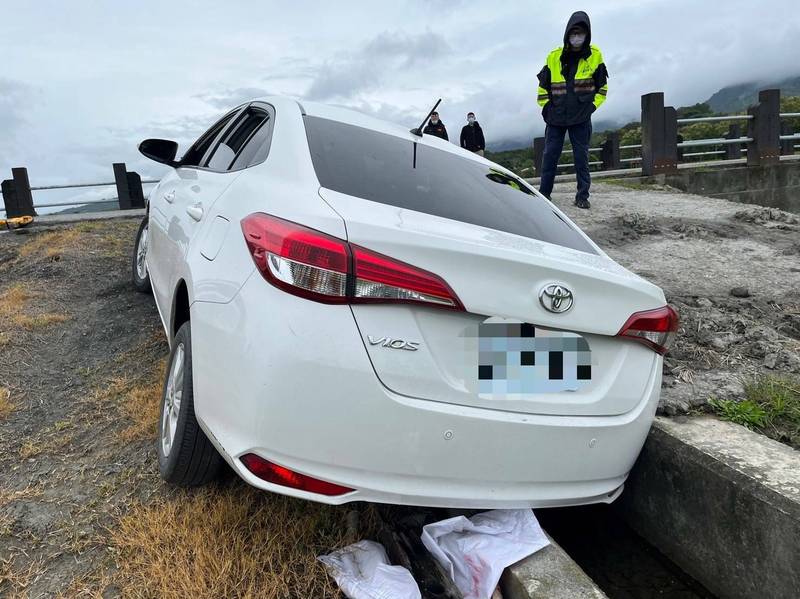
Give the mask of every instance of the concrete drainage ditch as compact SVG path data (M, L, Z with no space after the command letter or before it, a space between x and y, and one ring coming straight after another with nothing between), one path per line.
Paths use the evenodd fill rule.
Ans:
M795 599L800 595L800 452L742 427L708 417L671 419L658 417L622 495L613 505L536 511L543 528L565 549L578 571L577 580L586 572L610 599L662 597L740 599L758 598ZM551 594L534 592L534 584L528 594L510 594L511 597L588 597L592 594ZM527 568L536 572L535 556L530 557ZM538 568L539 572L548 570L543 562Z

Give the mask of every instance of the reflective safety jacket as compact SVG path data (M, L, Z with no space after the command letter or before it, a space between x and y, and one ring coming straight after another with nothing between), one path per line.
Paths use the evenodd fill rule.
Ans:
M606 99L608 73L599 48L591 44L591 31L588 16L582 12L577 12L572 15L564 34L564 45L555 49L548 54L545 65L538 75L539 83L537 101L543 109L543 115L548 125L567 126L583 122L589 119L591 115ZM572 55L567 54L573 51L569 49L568 34L569 30L576 25L582 25L587 31L587 37L583 47Z

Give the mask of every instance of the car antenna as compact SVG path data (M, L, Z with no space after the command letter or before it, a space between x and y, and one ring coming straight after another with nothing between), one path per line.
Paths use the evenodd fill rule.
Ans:
M441 102L441 98L437 100L437 101L433 107L427 115L419 127L411 129L410 132L415 135L419 137L423 137L423 128L426 123L430 117L436 110L438 106Z

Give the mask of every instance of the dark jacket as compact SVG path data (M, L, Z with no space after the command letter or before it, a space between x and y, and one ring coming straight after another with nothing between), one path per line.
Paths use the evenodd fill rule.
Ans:
M485 149L485 138L481 127L476 120L472 125L468 124L461 129L460 142L461 147L473 152Z
M547 92L547 101L543 109L543 116L546 123L556 126L568 126L585 122L589 120L596 107L593 101L595 93L607 84L607 70L602 61L587 80L581 79L579 89L576 94L576 73L581 59L589 59L593 51L600 52L591 46L591 25L588 15L580 10L571 16L565 29L563 40L563 47L560 52L560 69L566 84L566 91L561 83L561 92L554 93L551 70L547 63L538 76L540 89ZM586 38L581 50L573 51L569 43L569 30L577 25L582 25L586 31Z
M423 130L424 134L432 135L448 141L449 139L446 128L441 120L435 125L429 121Z

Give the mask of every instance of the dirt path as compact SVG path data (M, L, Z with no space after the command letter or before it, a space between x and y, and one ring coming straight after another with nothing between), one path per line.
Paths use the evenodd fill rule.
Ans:
M0 235L0 416L0 597L104 596L289 597L340 597L314 556L350 541L343 531L347 508L332 509L254 491L233 477L210 489L186 493L169 488L158 478L155 434L162 377L168 350L152 298L134 292L129 282L129 258L138 220L117 220L79 224L26 235Z
M800 215L750 205L692 195L651 185L632 189L610 184L593 185L593 209L587 212L573 207L573 184L559 184L553 200L618 262L662 287L669 302L679 308L682 328L665 362L661 412L672 415L706 407L709 398L734 399L743 397L743 383L758 375L800 375ZM735 288L747 289L747 297L736 297L730 292ZM781 439L797 446L800 439Z

